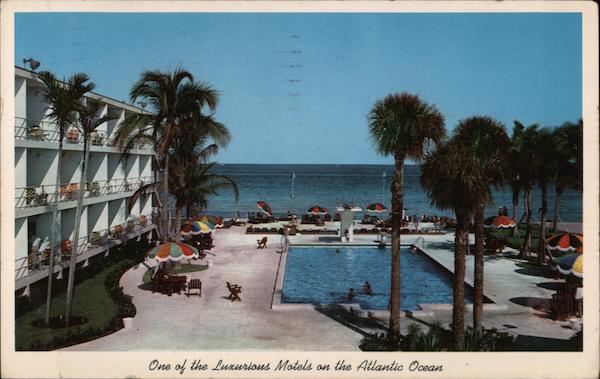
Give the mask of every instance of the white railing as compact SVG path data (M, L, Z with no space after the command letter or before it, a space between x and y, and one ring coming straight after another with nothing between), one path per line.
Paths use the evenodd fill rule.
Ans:
M15 188L15 208L19 209L24 208L49 205L53 203L58 194L58 202L76 200L79 189L79 183L77 182L59 184L59 193L55 193L55 184L50 184L46 185L21 187ZM145 185L154 182L153 176L145 176L143 177L94 181L87 182L84 197L89 198L125 192L135 191Z
M118 224L106 229L94 231L88 235L79 238L77 255L81 255L94 248L100 248L102 252L105 246L117 240L127 239L129 234L134 233L138 233L146 226L153 225L151 214L145 214L122 224ZM18 280L40 271L46 270L49 263L50 247L42 251L32 252L26 256L15 260L15 279ZM63 242L55 246L55 260L56 264L69 261L72 253L72 241L68 240L68 243Z
M15 117L15 139L20 140L28 140L54 142L59 143L60 135L58 128L55 123L43 120L36 120L18 117ZM92 147L97 146L104 146L113 147L115 143L114 137L107 136L105 132L98 131L92 133L90 137L90 144ZM74 144L83 144L83 139L80 132L76 128L72 127L65 132L64 138L64 142ZM154 148L152 144L145 141L140 141L134 145L134 148L145 150Z

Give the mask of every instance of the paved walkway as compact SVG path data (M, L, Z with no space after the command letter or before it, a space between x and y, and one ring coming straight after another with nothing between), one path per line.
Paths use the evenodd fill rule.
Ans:
M202 297L179 295L167 296L149 291L142 283L142 277L147 268L143 263L128 271L120 281L126 293L132 295L137 312L132 329L124 329L105 337L68 348L63 350L105 350L110 351L143 350L305 350L356 351L363 335L354 326L344 322L344 317L313 309L272 310L271 305L280 257L279 250L281 235L270 235L267 249L256 250L256 240L263 235L246 235L244 226L216 231L214 255L207 255L211 265L207 270L187 274L203 281ZM539 271L508 257L486 257L485 270L485 293L497 303L484 310L483 323L485 327L493 327L519 335L522 347L534 350L542 346L563 349L574 331L565 327L566 323L550 320L545 310L558 281L542 276ZM441 235L425 235L423 249L430 257L453 271L453 234ZM404 331L412 322L428 323L439 320L448 324L451 319L451 305L423 305L424 310L408 316L403 314L401 324ZM328 236L298 235L291 238L292 243L330 243L332 238ZM226 299L229 293L225 285L226 281L242 285L241 302L232 302ZM377 237L373 235L355 236L355 244L374 244ZM472 283L473 255L467 258L467 283ZM413 235L402 236L402 244L412 243L417 237ZM376 311L374 315L387 323L387 311ZM471 323L470 307L466 315L467 326ZM207 264L207 261L198 261L194 264Z
M243 234L244 227L233 227L216 231L214 256L207 256L212 262L207 270L187 274L202 281L202 297L175 294L171 297L140 288L142 277L147 268L143 264L128 271L120 281L126 293L132 296L137 312L132 329L124 329L105 337L65 349L70 350L103 350L110 351L139 350L319 350L342 351L357 350L362 335L334 321L316 310L274 311L270 309L280 255L278 251L280 236L269 236L268 249L256 249L256 236ZM241 302L232 302L226 299L229 294L225 281L242 285Z

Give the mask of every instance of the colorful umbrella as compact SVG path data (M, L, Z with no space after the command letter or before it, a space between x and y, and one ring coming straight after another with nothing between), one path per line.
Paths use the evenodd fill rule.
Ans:
M573 252L581 254L583 253L583 235L575 233L559 233L549 237L546 241L547 247L550 252L554 254L561 255L561 253L569 253Z
M383 204L379 203L374 203L369 205L368 205L366 209L370 212L381 213L386 211L387 209Z
M506 216L502 216L498 215L500 216L495 216L487 218L484 222L484 228L504 229L513 228L516 226L516 222L512 219Z
M559 272L564 275L568 275L571 274L580 278L584 277L583 276L583 254L573 253L564 255L555 259L554 262L555 269L558 269Z
M204 215L199 218L199 221L214 225L214 226L218 226L222 225L222 219L219 217L211 215Z
M324 215L328 213L327 209L322 207L318 205L315 205L307 210L307 213L315 215Z
M208 223L206 223L202 221L194 221L192 224L197 226L202 234L206 234L211 232L212 229L213 231L215 227L212 225Z
M271 208L266 202L262 201L258 201L257 203L257 207L262 211L270 215L272 214L272 210Z
M199 254L197 249L189 245L184 243L180 243L168 242L159 245L151 249L147 254L149 258L157 260L159 262L165 262L170 260L174 261L178 261L182 259L186 259L197 258Z

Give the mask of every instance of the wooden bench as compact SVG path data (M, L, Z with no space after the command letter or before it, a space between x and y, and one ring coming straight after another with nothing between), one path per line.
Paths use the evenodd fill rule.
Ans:
M233 285L228 282L226 282L227 287L230 292L230 294L227 298L233 302L237 300L237 301L241 301L241 297L240 299L239 295L241 292L242 287L236 284L233 284Z
M201 294L202 284L200 279L192 279L188 282L187 287L187 294L188 298L190 295L190 291L194 289L197 289L198 291L198 296L201 297Z
M261 240L257 240L257 249L266 248L267 248L268 237L264 236Z

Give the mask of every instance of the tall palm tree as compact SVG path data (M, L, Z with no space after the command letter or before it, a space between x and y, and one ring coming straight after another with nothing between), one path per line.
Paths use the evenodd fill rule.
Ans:
M205 83L195 82L193 74L183 69L179 68L171 72L156 70L142 72L139 79L130 90L130 97L133 102L140 100L148 104L150 112L136 114L126 118L117 132L115 140L117 148L126 151L135 141L144 140L154 141L155 157L161 174L159 179L162 183L162 201L160 214L161 220L161 234L164 242L169 241L169 173L169 148L176 132L184 126L184 120L191 118L200 118L204 107L208 107L211 111L216 108L218 96L215 90ZM206 131L219 145L222 141L223 136L220 129L210 129Z
M556 147L554 144L553 131L547 128L543 128L538 131L537 142L536 148L538 156L536 175L536 179L541 193L541 210L539 229L539 234L537 252L537 261L538 265L542 265L545 260L545 254L546 246L545 242L546 236L547 195L548 189L548 185L554 177L558 164L556 160Z
M531 240L532 236L532 218L533 214L532 207L532 193L534 184L539 166L539 155L538 150L539 144L538 140L539 134L539 124L532 124L522 130L518 139L514 141L515 144L514 149L518 152L520 164L516 167L519 171L519 179L524 191L525 203L526 227L526 231L522 247L521 247L519 257L523 259L528 257L532 246Z
M217 153L219 146L215 143L206 146L206 142L210 139L207 130L218 129L221 137L221 146L226 145L230 140L230 133L223 124L218 122L211 116L203 116L199 119L189 119L185 121L186 127L177 130L174 136L169 161L169 170L175 174L169 177L171 191L176 200L175 235L176 242L180 242L181 213L184 207L188 209L196 205L205 207L207 202L207 196L216 194L219 189L230 187L234 193L237 201L239 194L239 189L233 180L226 176L207 173L213 165L207 163L208 159Z
M58 205L60 184L61 180L62 158L63 146L65 133L69 127L74 125L76 118L76 112L79 106L80 99L87 93L93 90L94 84L89 82L88 76L82 73L74 74L65 81L59 81L53 73L46 71L42 71L37 75L44 85L41 90L42 98L44 103L48 104L49 110L45 117L56 125L59 131L57 166L53 206L53 221L51 225L51 238L50 253L48 265L48 278L46 304L45 323L49 324L52 298L54 268L55 266L55 251L57 243Z
M516 221L520 220L518 214L519 196L523 186L522 179L520 175L522 170L521 168L524 163L521 154L519 141L525 128L523 124L515 120L509 148L507 172L508 181L509 181L512 193L512 218ZM513 230L513 236L518 235L518 222Z
M473 326L476 331L481 332L481 318L483 303L484 271L484 212L485 206L492 203L492 193L489 185L499 187L504 179L507 163L507 157L509 141L504 125L488 116L475 116L460 121L454 132L452 143L459 144L471 155L475 162L475 168L479 171L479 175L482 179L482 190L478 197L471 200L477 202L474 213L475 241L474 297L473 304Z
M553 137L553 143L555 147L555 159L556 167L553 180L555 192L555 198L552 227L550 228L556 232L558 219L560 200L562 194L565 188L572 187L581 190L583 183L583 124L581 119L576 123L567 122L554 130Z
M369 131L376 150L381 155L394 157L395 165L394 177L391 184L392 203L391 208L392 230L390 319L389 323L390 333L390 342L396 346L400 339L400 233L404 191L403 186L403 174L404 160L408 158L420 161L432 145L436 145L445 137L444 117L435 107L423 101L416 95L405 93L395 93L387 96L382 100L378 100L373 106L368 115Z
M228 189L232 191L237 202L239 198L239 188L233 179L224 175L210 173L210 170L215 166L216 162L205 162L205 159L200 159L194 164L181 165L177 164L171 167L176 170L177 174L170 177L171 182L170 187L175 198L176 218L175 238L176 242L180 242L181 236L181 216L183 208L206 208L208 204L208 197L218 195L221 189ZM185 181L178 180L181 174L185 175ZM172 164L173 160L169 162Z
M427 156L421 168L421 183L428 195L432 204L441 209L449 209L454 210L456 216L454 269L453 282L453 299L452 328L453 340L456 346L461 346L464 337L465 319L464 321L465 309L464 279L465 275L465 259L468 242L469 221L478 207L476 199L480 198L485 189L486 183L471 152L464 144L460 144L451 141L442 145L433 153Z
M78 125L83 137L83 144L82 159L80 167L81 170L76 212L75 227L67 286L65 319L67 327L69 325L71 316L73 295L75 274L79 244L79 237L84 195L86 191L87 175L89 156L89 151L91 135L98 127L104 123L118 118L110 113L104 114L103 111L105 107L100 101L89 98L85 98L78 110Z

